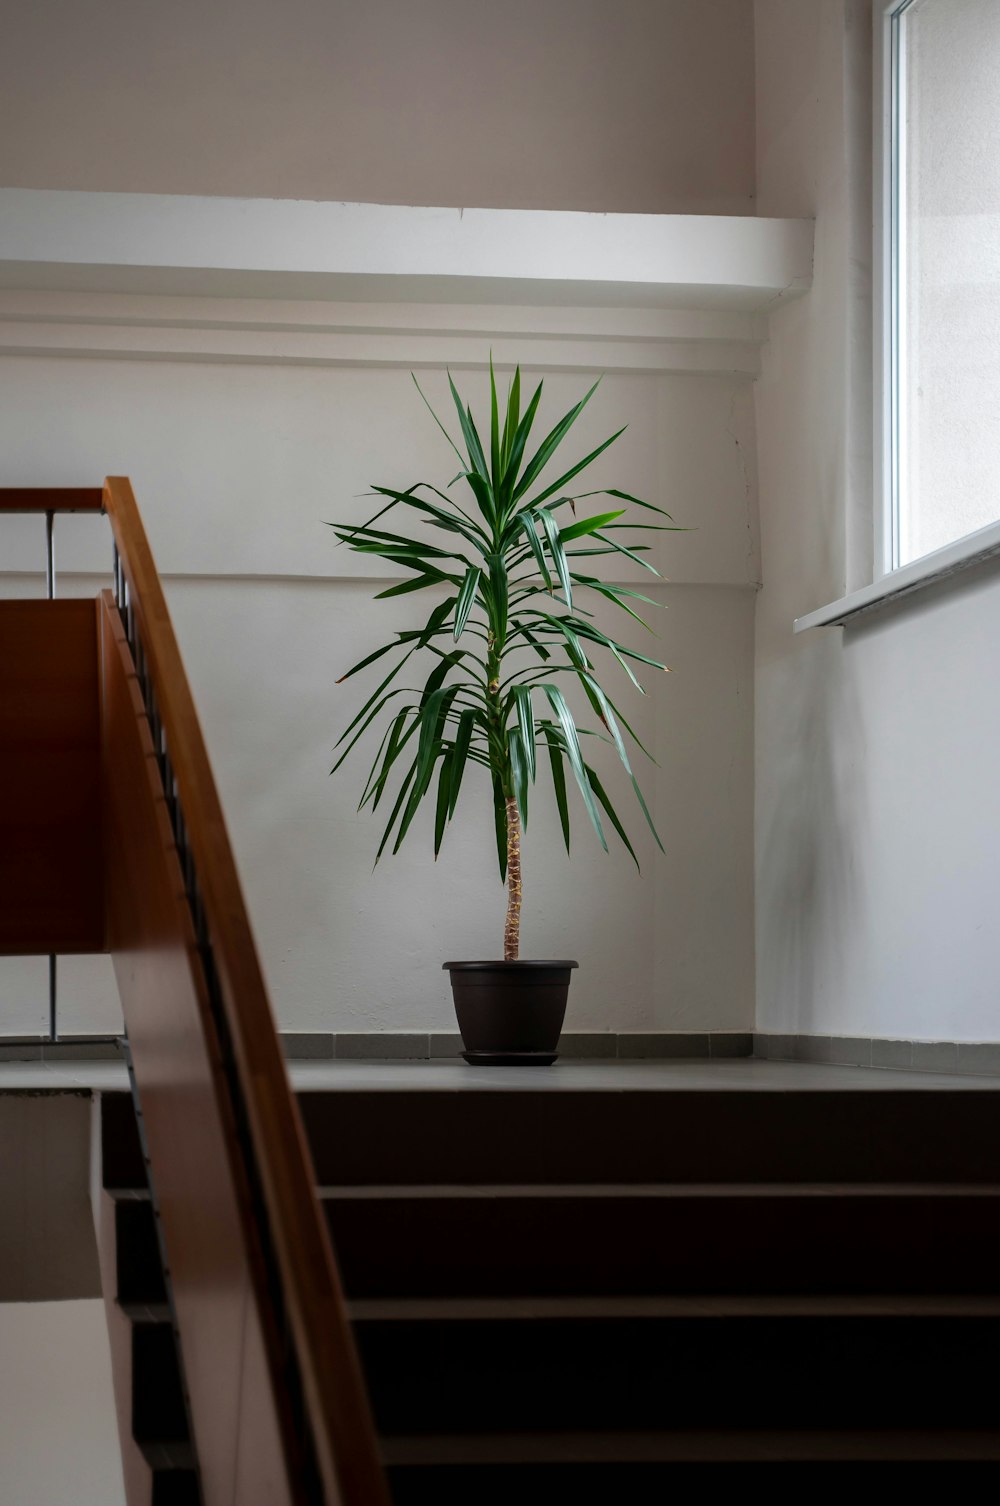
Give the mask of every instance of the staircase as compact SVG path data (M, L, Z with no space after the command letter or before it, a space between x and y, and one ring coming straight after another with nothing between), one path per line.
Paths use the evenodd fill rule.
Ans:
M162 590L129 481L110 477L102 489L0 492L0 510L45 514L49 544L56 510L106 514L114 537L114 588L91 601L0 602L0 955L110 952L121 996L142 1135L130 1095L102 1097L97 1217L128 1506L488 1506L659 1500L683 1469L704 1464L1000 1463L994 1371L1000 1328L1000 1086L915 1087L900 1075L736 1063L716 1077L644 1074L624 1089L577 1089L562 1069L523 1088L455 1066L455 1085L368 1088L353 1074L344 1087L292 1094L208 758Z
M694 1464L1000 1461L1000 1437L994 1376L1000 1329L1000 1283L995 1252L1000 1231L1000 1090L985 1086L920 1091L849 1073L851 1088L755 1089L749 1062L740 1087L574 1091L562 1087L309 1091L298 1094L323 1206L338 1259L395 1506L656 1499ZM161 1291L152 1207L143 1197L118 1226L120 1280L125 1230L130 1293ZM160 1434L171 1440L178 1407L176 1369L165 1357ZM131 1101L110 1097L103 1110L127 1119ZM154 1305L141 1321L169 1326L165 1310ZM809 1082L810 1069L788 1067L789 1081ZM137 1189L114 1189L120 1210Z

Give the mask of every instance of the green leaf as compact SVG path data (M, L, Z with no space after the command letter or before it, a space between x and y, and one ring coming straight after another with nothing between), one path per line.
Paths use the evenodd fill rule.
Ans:
M538 513L546 532L549 548L566 600L567 607L572 607L572 583L568 563L563 549L558 526L551 513L542 511Z
M549 650L539 643L531 631L524 626L520 630L525 640L537 655L540 658L544 661L552 658Z
M492 529L496 527L497 509L489 482L475 470L466 470L461 473L462 478L466 480L472 490L481 513Z
M545 682L542 687L557 718L563 733L567 755L576 780L583 796L591 821L604 849L608 850L593 792L586 775L575 722L563 695L557 686Z
M461 462L465 465L465 460L460 451L426 397L414 373L411 371L411 377L424 403L438 427Z
M437 688L430 694L421 709L421 728L417 759L416 789L424 788L435 756L442 717L442 707L447 699L453 699L456 692L455 686Z
M505 882L507 874L507 819L505 798L499 774L494 770L492 776L495 824L499 866L501 882Z
M498 554L489 554L487 558L490 576L490 588L492 611L492 628L496 642L502 645L507 635L508 612L508 579L503 556Z
M485 481L489 483L489 474L480 439L469 408L465 407L449 371L448 376L449 386L457 411L468 452L469 467Z
M527 686L517 686L514 690L521 739L528 777L533 783L536 773L535 730L531 699L531 689Z
M622 763L628 773L637 798L647 823L661 851L664 849L629 761L623 740L611 705L597 681L589 674L580 677L586 682L601 707L602 718L612 737Z
M594 769L586 764L585 770L590 783L597 797L621 840L631 856L638 871L639 867L638 858L621 822Z
M404 730L410 714L410 708L404 708L393 721L389 739L378 776L372 784L370 775L369 784L364 793L359 809L370 799L372 803L372 810L376 809L381 799L389 773L406 743L413 734L418 724L415 718L404 737Z
M339 746L362 719L384 690L400 672L414 651L412 648L385 678L365 703L334 745Z
M540 381L518 426L513 438L503 478L501 504L505 507L512 503L514 490L523 454L539 403L544 383Z
M381 600L409 593L453 579L439 571L427 571L423 572L416 577L405 581L376 594L373 600Z
M503 435L501 443L501 471L505 473L508 466L511 447L519 423L520 411L520 369L517 365L508 393Z
M561 540L564 544L577 538L593 533L598 529L613 522L617 518L623 516L623 510L618 510L578 521L570 525L561 527L559 531Z
M517 526L524 532L547 590L551 592L553 588L552 581L545 560L542 544L537 532L535 517L530 511L524 511L518 515Z
M600 382L599 378L580 401L566 414L546 437L527 466L513 494L513 498L515 502L527 491L561 443L565 436L587 404Z
M536 507L560 490L578 474L586 468L625 432L627 426L623 426L582 460L572 467L534 499L532 505Z
M408 771L398 792L396 801L385 829L376 855L375 864L377 866L407 795L416 771L417 762L415 758Z
M565 774L561 747L554 733L546 727L545 734L549 756L553 785L566 851L570 853L570 827Z
M646 758L656 765L656 760L636 733L631 725L624 716L614 701L608 695L607 700L619 722L625 729L633 741Z
M458 641L465 627L475 599L482 573L477 566L470 566L457 598L453 633L454 641Z
M399 648L404 645L398 638L376 650L357 663L335 681L336 684L341 684L394 648Z
M491 476L494 493L499 485L501 470L501 457L497 391L491 350L489 361L491 408Z
M523 828L527 831L528 819L528 778L526 758L519 729L514 727L509 733L508 744L514 793Z
M596 591L627 614L648 632L654 632L649 624L620 597L627 595L656 606L664 606L664 603L657 603L652 599L616 586L611 586L592 578L580 575L574 572L571 577L577 584Z
M451 766L451 777L448 813L449 819L454 815L469 751L477 713L473 708L466 708L460 715L457 733L453 747L453 758Z
M434 608L416 642L415 648L419 649L427 646L431 638L441 630L452 609L456 602L456 597L449 597Z
M439 778L435 818L434 841L434 854L436 859L439 853L449 814L449 803L453 757L453 750L449 749L442 758Z
M455 500L426 483L417 483L439 496L449 507L456 510L458 515L413 494L415 487L403 494L388 487L372 486L373 494L388 496L394 499L390 506L402 504L430 518L433 524L446 531L458 533L477 548L488 542L488 538L482 529L459 505ZM381 517L381 512L374 517Z
M604 488L579 495L575 500L582 500L595 496L608 496L631 503L644 509L652 511L672 520L671 515L662 508L621 490L614 488Z
M617 552L629 558L646 570L660 578L660 572L651 564L643 559L634 551L612 539L608 538L606 534L598 532L593 536L601 542L609 546Z

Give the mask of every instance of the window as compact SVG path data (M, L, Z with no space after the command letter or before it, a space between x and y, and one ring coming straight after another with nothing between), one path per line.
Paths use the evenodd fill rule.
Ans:
M877 510L876 573L888 574L1000 521L1000 0L882 0L876 53L882 81L881 166L881 330L879 428L882 436L882 508ZM970 553L987 538L969 540Z

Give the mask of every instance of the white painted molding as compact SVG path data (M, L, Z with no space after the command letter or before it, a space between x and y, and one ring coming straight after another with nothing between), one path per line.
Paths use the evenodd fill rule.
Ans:
M157 570L161 581L210 585L237 584L262 584L288 586L314 585L318 587L347 586L379 591L408 577L390 572L382 576L339 573L314 573L222 571L207 569L197 571ZM635 577L620 578L606 577L608 584L633 587L640 583L646 593L659 591L664 594L692 590L713 590L757 593L761 588L759 582L703 579L636 581ZM58 582L63 591L74 583L79 584L85 595L92 594L93 582L104 582L110 585L111 572L74 567L57 571ZM15 582L22 586L29 582L39 585L40 594L44 590L45 572L36 568L0 568L0 583ZM5 593L0 589L0 601Z
M748 217L647 215L423 207L13 189L0 191L0 285L9 288L266 298L502 303L612 307L762 310L778 299L807 289L812 276L812 221Z
M525 308L422 304L354 304L0 290L0 355L160 360L279 365L483 368L491 350L498 369L526 361L537 368L623 374L668 372L757 376L764 321L759 315L739 311Z
M959 540L889 573L870 584L795 620L792 629L797 633L824 626L844 626L860 616L880 609L901 598L926 589L1000 554L1000 523L993 523Z

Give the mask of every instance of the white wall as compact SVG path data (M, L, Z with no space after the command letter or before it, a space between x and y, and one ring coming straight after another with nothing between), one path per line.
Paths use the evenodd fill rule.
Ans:
M122 0L37 0L6 8L0 63L0 185L422 204L747 214L753 199L753 16L751 0L486 0L180 0L162 5Z
M355 497L373 480L447 479L449 461L408 379L415 364L442 398L442 339L432 339L434 310L400 308L391 355L299 361L166 360L173 314L168 299L154 309L163 346L134 361L75 359L37 353L0 358L0 482L81 484L120 471L133 476L167 587L209 741L278 1014L285 1028L451 1027L442 960L497 950L503 909L487 818L473 788L435 866L424 824L398 858L370 873L380 827L354 812L363 765L328 779L333 740L365 695L361 677L338 689L333 681L405 614L376 607L321 520L361 515ZM0 55L0 181L3 185L442 204L746 214L753 200L753 14L750 0L526 0L391 0L151 6L104 0L71 8L45 0L10 17ZM683 310L661 367L654 335L663 316L635 311L559 311L546 336L519 312L464 309L461 357L481 400L490 330L526 330L524 357L548 364L552 416L581 392L592 367L612 369L579 439L599 439L626 418L632 428L600 474L666 502L691 531L668 543L661 646L674 674L653 677L647 702L630 708L655 745L662 767L644 774L668 852L656 857L630 812L644 870L638 879L625 855L603 856L579 823L569 866L539 796L526 843L525 952L579 956L570 1025L576 1028L747 1028L752 1020L752 609L758 568L750 345L692 342ZM45 964L0 960L0 1000L7 1030L45 1028ZM61 970L73 1028L108 1029L110 1007L98 964L68 964ZM107 543L89 519L60 522L62 568L106 569ZM0 572L38 569L38 532L0 532ZM38 589L37 577L15 572L0 579L2 592ZM114 308L72 314L93 329ZM63 587L91 591L99 581L84 575Z
M817 214L814 286L808 298L775 313L756 395L764 588L756 606L756 707L757 1018L761 1030L973 1040L998 1038L995 899L1000 887L1000 790L994 772L1000 725L994 650L1000 591L995 570L887 612L864 627L816 630L793 639L791 620L860 583L871 507L867 411L869 243L867 90L871 8L860 0L757 0L758 176L762 214Z
M403 368L9 358L0 361L0 449L3 483L82 483L121 471L134 480L167 590L208 738L280 1023L290 1029L452 1028L443 960L498 953L503 909L488 799L471 778L438 864L434 864L426 812L398 857L371 871L381 826L355 809L365 769L360 759L329 779L333 741L378 681L371 675L335 685L344 669L411 619L412 599L372 604L377 583L358 578L359 558L337 549L323 519L363 519L368 484L450 478L449 455ZM604 856L576 811L572 864L565 857L541 775L525 849L524 953L579 957L570 1024L576 1029L748 1028L752 1020L752 614L756 575L756 482L750 381L743 376L616 371L608 375L572 447L581 454L625 421L631 427L593 476L664 502L691 533L664 536L655 556L671 582L652 589L668 608L656 624L670 676L649 671L644 702L617 671L609 679L661 764L641 772L664 838L667 857L655 854L630 795L621 808L641 855L641 878L623 852ZM62 566L101 569L109 555L104 523L68 518L58 525ZM591 372L548 371L544 417L553 422L591 382ZM39 528L7 524L6 569L29 570L37 559ZM44 1000L10 989L6 1017L44 1019ZM444 373L434 368L421 375L436 400L446 401ZM478 405L487 390L482 370L460 376ZM7 575L2 591L38 589L37 577ZM97 589L93 577L67 582L72 589Z
M124 1506L125 1499L103 1299L0 1304L0 1499L9 1506Z

